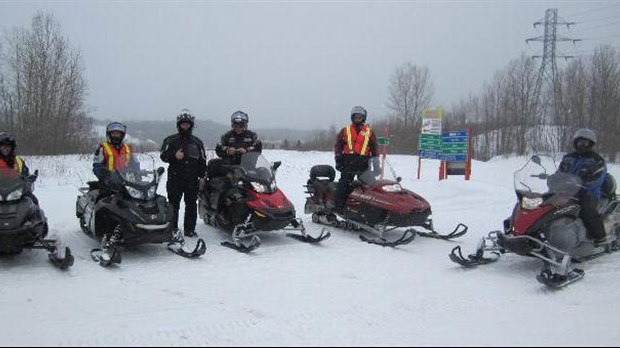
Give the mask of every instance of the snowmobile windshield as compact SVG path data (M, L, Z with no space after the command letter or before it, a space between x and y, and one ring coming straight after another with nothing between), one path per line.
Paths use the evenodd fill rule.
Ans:
M276 191L277 187L275 177L275 171L278 165L270 162L260 153L254 152L249 152L242 155L240 165L236 166L233 172L237 178L253 188L256 192L263 193L272 193Z
M574 196L582 187L582 180L577 176L572 174L559 172L555 161L550 155L533 155L522 168L515 172L514 177L514 187L516 192L521 195L528 197L550 197L558 194L570 196Z
M16 201L22 198L22 196L25 191L27 187L27 183L25 179L18 174L14 169L8 168L0 168L0 203Z
M264 184L270 184L276 180L273 171L273 164L266 159L261 153L253 152L249 152L242 155L241 160L240 168L243 169L243 173L247 180L254 181Z
M122 178L123 184L127 192L132 198L142 200L149 200L155 198L158 185L162 171L155 167L155 160L153 156L149 154L134 154L133 159L129 165L124 168L117 171L118 175Z
M398 183L402 180L397 175L393 167L387 159L383 159L378 157L369 159L368 169L358 176L359 180L364 183L371 186L393 185L394 183Z

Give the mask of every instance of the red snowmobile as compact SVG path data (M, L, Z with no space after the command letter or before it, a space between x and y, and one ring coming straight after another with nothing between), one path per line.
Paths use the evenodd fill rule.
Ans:
M514 173L514 186L518 200L510 217L504 221L504 231L493 231L481 240L475 253L464 257L459 246L455 247L449 255L451 260L463 266L468 267L495 262L502 254L509 253L538 258L544 262L543 268L536 280L552 288L559 288L581 279L585 274L583 270L572 267L571 262L579 262L594 258L620 249L619 239L620 235L620 203L615 196L615 180L608 174L603 189L603 197L599 204L599 212L603 218L607 238L603 243L596 245L587 237L586 229L580 217L580 206L575 195L583 187L581 179L575 175L557 172L552 156L534 155L528 161L524 167Z
M343 213L336 212L334 206L337 183L334 181L336 173L333 167L329 165L316 165L311 168L310 177L305 186L309 195L306 200L305 209L305 214L312 214L312 221L318 223L345 229L370 233L376 237L369 238L360 233L360 239L368 243L391 247L410 243L417 235L447 240L463 236L467 231L467 226L460 224L450 234L441 234L435 231L430 217L432 213L430 205L424 198L413 192L403 188L400 184L401 178L396 176L388 162L384 160L383 166L370 163L367 171L358 176L358 180L353 182L354 190L348 197ZM396 229L411 226L419 226L425 228L429 232L419 231L413 228L407 229L398 239L386 240L387 233ZM381 167L388 167L390 172L384 172Z
M284 230L295 230L300 234L286 233L290 237L308 243L318 243L329 237L330 233L322 232L317 238L307 234L301 219L297 219L295 209L293 205L282 191L277 187L275 177L277 169L282 162L269 163L261 153L249 152L241 155L241 161L239 165L221 165L221 159L210 160L207 170L209 178L204 191L199 194L199 213L205 223L231 232L231 240L222 242L222 245L241 252L249 252L260 246L260 239L258 235L266 232ZM221 170L225 173L215 173Z

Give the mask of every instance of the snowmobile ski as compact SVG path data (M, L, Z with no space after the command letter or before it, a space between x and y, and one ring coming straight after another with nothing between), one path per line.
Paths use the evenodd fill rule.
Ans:
M385 247L394 247L407 244L413 241L416 236L416 232L412 229L407 229L399 239L392 241L388 241L384 238L369 238L363 235L359 236L361 240L370 244L374 244L379 245Z
M91 250L91 257L94 261L98 263L103 267L107 267L113 264L120 264L122 261L121 253L115 248L111 248L107 250L99 249L95 249Z
M229 241L225 241L221 242L221 245L243 253L248 253L258 248L261 244L259 236L254 235L249 240L249 242L245 242L240 239L237 239L233 242Z
M584 277L585 273L582 269L575 268L573 269L565 275L553 272L549 269L545 269L537 276L537 280L548 287L555 289L558 289L564 287L581 279Z
M302 234L287 233L286 236L290 237L299 241L312 244L316 244L330 237L331 233L324 227L318 237L314 237L308 234L307 233L302 221L300 220L294 219L291 223L294 230L299 230Z
M305 233L301 235L292 233L288 233L286 234L287 236L302 242L313 244L317 244L331 236L331 232L327 231L327 229L323 228L319 236L315 237Z
M462 236L466 234L468 230L467 226L461 223L459 223L452 232L446 234L442 234L432 229L432 224L429 232L423 232L416 230L415 231L419 236L424 237L434 238L444 240L449 240L457 238Z
M193 250L185 248L184 242L175 241L168 244L167 248L172 252L180 256L191 259L201 257L206 251L206 244L202 238L199 238Z
M449 256L452 261L465 267L472 267L485 264L491 263L497 261L500 257L500 252L492 252L493 257L483 257L484 250L479 248L476 254L471 254L467 256L467 258L464 257L460 246L455 246L452 250Z
M64 257L60 257L56 252L48 254L49 259L53 264L53 265L62 270L65 270L72 266L74 262L74 258L69 247L65 247L64 253Z

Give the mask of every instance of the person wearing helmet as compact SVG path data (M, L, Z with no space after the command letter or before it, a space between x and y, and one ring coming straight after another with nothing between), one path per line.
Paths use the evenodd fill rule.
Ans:
M354 106L351 111L351 124L343 128L338 135L334 146L336 167L341 173L337 188L335 200L335 211L340 214L344 213L344 209L347 197L352 191L352 183L356 176L360 175L368 169L369 163L369 159L373 158L373 167L378 168L378 164L379 149L376 137L370 126L366 124L367 112L362 106Z
M101 184L97 200L107 196L113 193L112 188L115 184L114 177L109 174L116 170L128 168L132 168L139 171L139 165L133 155L133 148L128 144L124 143L127 127L123 124L119 122L111 122L106 127L106 140L100 143L94 154L93 166L93 172Z
M192 134L195 124L195 117L187 109L183 109L176 119L177 133L166 137L162 144L160 157L164 162L169 163L167 187L168 199L174 209L173 227L178 229L179 212L181 199L184 198L185 210L183 229L186 237L197 237L195 230L197 217L197 205L198 193L204 188L206 168L206 154L202 140Z
M0 169L2 169L2 173L6 173L5 169L10 169L14 171L16 175L18 175L26 178L29 174L29 169L26 165L24 160L19 156L16 155L16 142L15 137L11 134L4 132L0 132Z
M21 156L16 155L16 149L17 145L14 135L4 132L0 132L0 175L2 176L6 175L11 176L20 176L23 178L28 178L30 174L29 169L24 160ZM23 193L23 196L30 197L34 204L38 205L39 203L37 197L33 194L31 190L26 190L28 191Z
M207 169L209 180L213 179L213 183L220 182L222 187L212 194L212 207L219 211L223 208L222 201L222 194L232 187L230 180L221 180L229 174L228 165L237 165L241 164L242 155L249 152L262 153L262 143L258 138L256 133L248 129L249 117L247 113L239 110L235 112L231 115L231 130L222 135L220 141L217 145L215 150L218 158L210 161Z
M231 130L222 135L220 143L217 144L216 149L216 154L222 159L221 164L240 164L242 154L249 152L262 152L262 143L258 138L256 133L248 129L249 117L244 111L236 111L231 116Z
M597 153L593 149L597 141L596 134L590 129L583 128L576 131L572 139L574 151L565 155L562 160L558 170L561 172L577 175L582 179L584 186L577 194L581 208L581 217L588 232L588 237L593 240L595 244L603 242L606 238L606 234L601 217L597 210L598 201L601 199L603 184L607 175L607 170L605 160Z

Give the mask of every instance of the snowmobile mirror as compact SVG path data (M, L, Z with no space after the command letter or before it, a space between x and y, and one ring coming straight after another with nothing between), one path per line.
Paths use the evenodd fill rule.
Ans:
M158 169L157 167L157 172L158 176L161 176L164 172L165 171L164 167L159 167Z
M38 170L39 169L35 170L33 174L28 175L25 179L26 181L31 182L35 182L38 177Z
M531 158L532 162L534 162L536 164L541 165L541 160L539 156L537 155L533 155Z
M396 180L399 184L402 180L402 177L397 177Z
M281 161L277 161L273 163L272 168L273 171L276 171L281 165L282 164Z

